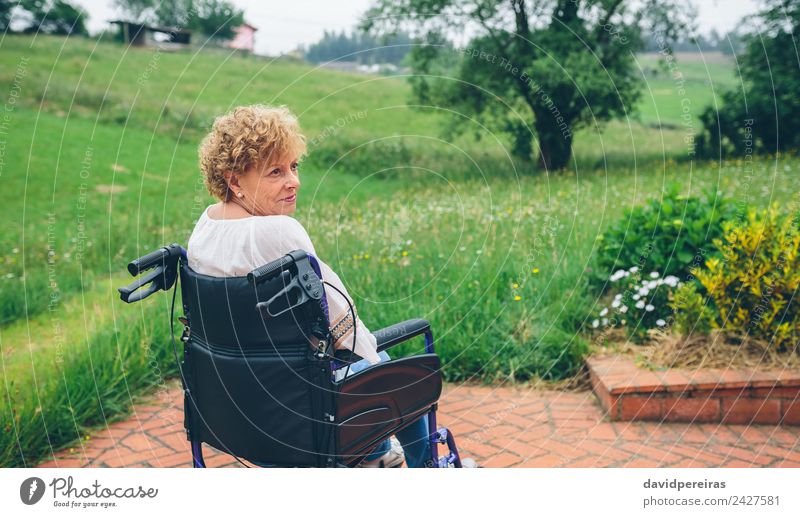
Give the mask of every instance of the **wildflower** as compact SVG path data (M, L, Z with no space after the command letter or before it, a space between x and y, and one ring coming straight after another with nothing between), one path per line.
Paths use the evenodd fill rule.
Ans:
M638 294L640 294L642 296L646 296L649 294L649 290L647 287L643 287L639 289Z
M638 272L639 268L637 266L633 266L628 270L630 273L634 273Z
M512 287L515 289L519 288L519 284L518 283L514 283L513 282Z
M641 295L637 293L632 296L633 300L639 300L641 297Z
M639 300L635 305L635 306L637 309L641 309L645 307L645 303L643 300Z
M538 269L540 268L533 268L532 271L534 274L538 274L540 270Z
M371 257L370 256L369 254L364 254L363 258L367 260Z
M619 294L619 293L615 295L614 299L616 300L620 300L622 298L622 294Z
M659 327L662 327L666 325L666 321L663 319L659 319L656 321L656 325Z
M592 322L592 328L598 328L600 324L600 322L598 319L594 319Z
M600 312L599 314L601 317L607 315L608 313L608 308L603 308Z
M672 221L675 226L681 226L682 224L682 220L678 219L676 219Z
M612 308L616 308L620 306L620 301L617 299L615 299L612 303Z
M401 254L404 257L408 256L408 251L404 250L403 250Z
M623 270L619 270L617 271L611 275L610 280L613 282L615 282L626 276L627 276L627 272Z
M520 295L515 295L514 298L515 301L520 301L522 299Z
M654 310L655 308L652 304L648 304L645 306L645 310L648 312L650 312Z
M609 319L607 318L603 318L601 321L603 326L607 326L609 323Z
M624 305L619 309L621 313L626 313L628 310L628 306Z
M659 277L659 273L655 271L654 271L650 273L649 277L655 279Z
M671 275L668 276L664 278L664 283L669 286L672 287L676 287L679 282L679 281L678 277Z

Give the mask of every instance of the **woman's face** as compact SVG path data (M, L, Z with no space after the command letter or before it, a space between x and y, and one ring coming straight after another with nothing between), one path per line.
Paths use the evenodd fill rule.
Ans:
M298 162L297 157L290 157L274 163L263 163L244 174L235 177L235 181L231 181L230 185L234 195L234 202L240 204L250 213L254 215L289 215L296 211L297 192L301 184L299 179Z

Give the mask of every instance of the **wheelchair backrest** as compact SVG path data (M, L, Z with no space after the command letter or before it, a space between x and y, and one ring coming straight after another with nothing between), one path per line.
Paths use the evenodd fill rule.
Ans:
M311 336L320 331L319 324L327 331L327 319L319 300L309 299L274 318L264 319L256 307L260 303L274 298L292 278L288 273L257 285L251 284L246 277L211 277L194 272L182 261L180 271L184 307L190 330L184 349L184 365L186 388L185 426L192 440L201 440L219 449L252 461L283 465L320 465L324 458L319 452L327 451L332 445L333 437L329 426L322 423L324 414L334 412L329 360L316 357L310 345ZM286 293L288 307L294 304L291 293Z

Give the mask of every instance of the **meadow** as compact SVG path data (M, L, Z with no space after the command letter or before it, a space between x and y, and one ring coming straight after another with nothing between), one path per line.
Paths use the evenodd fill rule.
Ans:
M169 301L164 295L130 307L118 301L115 288L129 281L124 269L127 261L170 241L185 244L201 211L211 202L200 180L195 149L214 116L242 103L286 104L297 113L309 139L309 156L303 161L297 217L308 230L322 259L338 272L355 299L362 319L373 330L413 316L431 320L448 380L495 382L550 381L575 374L591 344L583 330L597 308L597 295L589 286L597 235L627 207L657 196L676 181L688 195L709 189L757 205L786 200L798 189L796 157L759 157L752 161L708 162L692 159L685 138L697 129L696 115L715 98L710 85L735 85L731 62L679 61L687 87L677 95L674 75L659 69L653 55L638 58L648 86L631 118L580 131L576 138L574 167L566 171L540 171L508 157L505 137L476 126L482 138L469 134L449 142L439 135L448 114L432 108L409 108L409 89L404 78L345 74L282 59L248 58L214 51L190 53L127 48L94 40L5 35L0 42L0 88L7 108L0 130L3 217L0 316L4 431L0 446L0 466L31 464L53 449L81 439L83 429L122 415L133 397L175 375L167 318Z

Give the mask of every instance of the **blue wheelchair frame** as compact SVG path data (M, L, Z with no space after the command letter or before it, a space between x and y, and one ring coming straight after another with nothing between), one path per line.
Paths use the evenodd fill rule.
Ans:
M321 309L316 327L322 349L330 342L328 306L319 266L316 258L299 249L279 259L255 269L247 275L247 281L256 288L264 282L272 282L278 286L278 292L267 301L256 304L266 327L266 321L309 304ZM182 319L184 330L181 339L184 345L184 362L179 360L179 367L185 363L189 352L192 314L188 306L185 276L198 275L189 269L186 250L177 244L171 244L128 263L128 272L138 279L129 285L119 289L121 299L127 303L138 302L160 290L167 291L174 286L177 291L177 280L181 276L184 314ZM461 461L453 435L445 428L437 428L436 412L441 384L441 375L437 367L435 371L439 388L427 413L431 456L429 465L434 468L461 467ZM374 333L379 352L420 335L424 335L425 354L430 354L436 362L433 333L427 321L416 319L396 324ZM203 449L204 435L190 432L192 407L197 407L189 388L190 383L181 367L181 375L185 396L184 414L187 437L191 444L192 463L195 468L204 468ZM354 359L350 351L333 351L328 349L314 356L330 365L326 371L331 376L337 370L344 368ZM360 373L353 376L347 376L337 385L341 392L341 401L333 403L345 406L350 399L364 400L366 393L345 393L345 387L352 385L351 379ZM317 466L343 466L330 458L338 457L338 433L333 446L325 452L311 451L315 454L327 455L327 461ZM277 300L289 300L291 291L292 299L285 308L273 314L271 305ZM412 360L424 356L411 356L410 361L396 360L396 369L405 367L407 372ZM371 452L362 450L346 466L353 466ZM439 456L439 444L447 446L447 454ZM174 313L169 319L172 329ZM364 372L379 366L375 365L363 371Z

